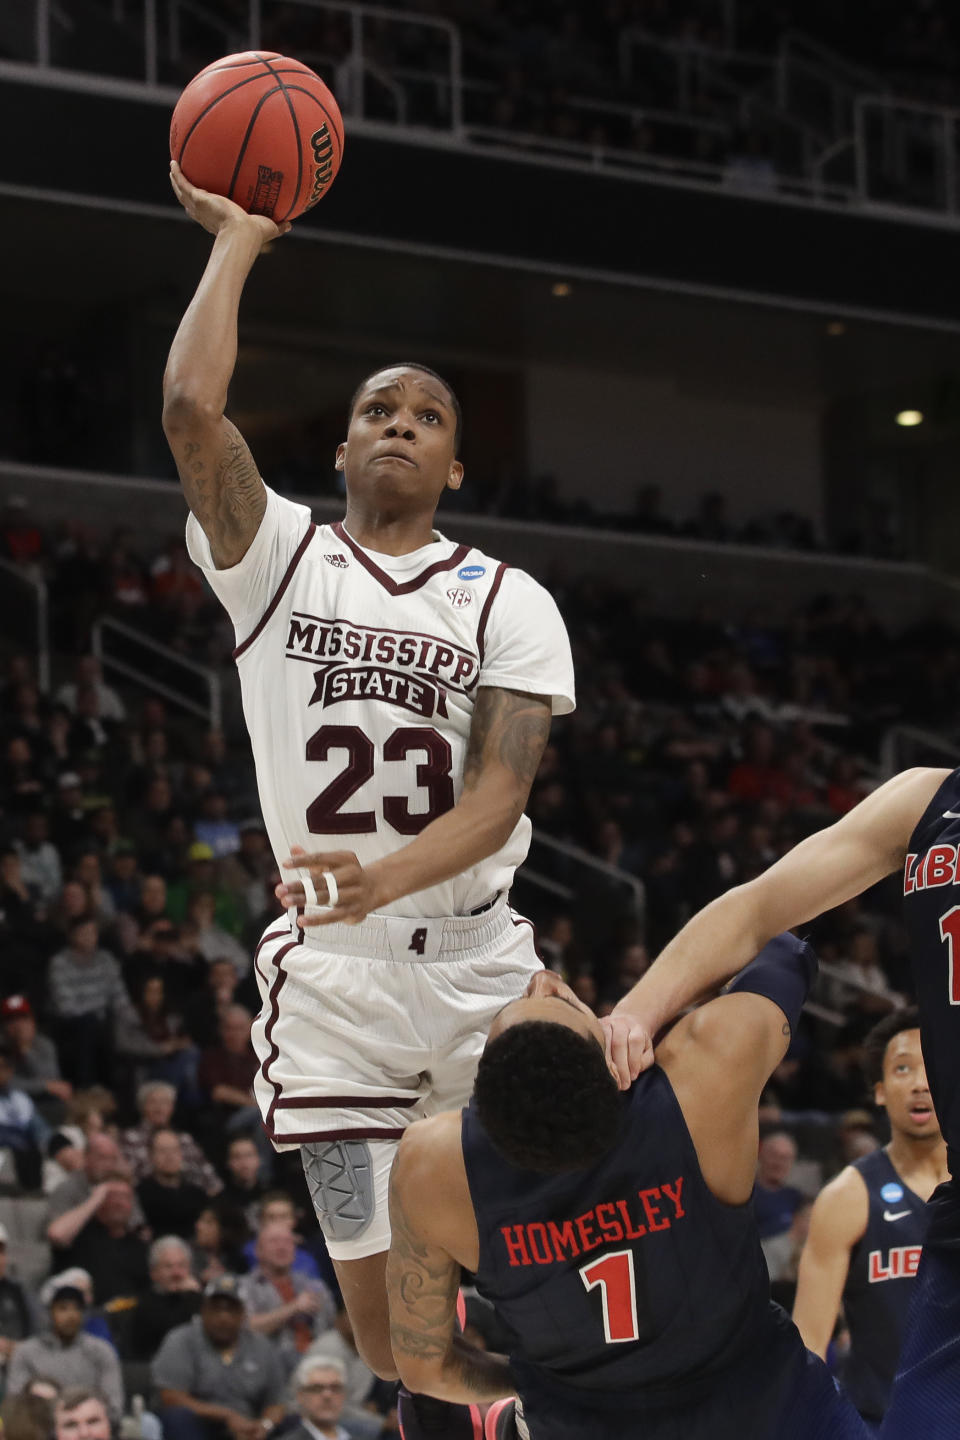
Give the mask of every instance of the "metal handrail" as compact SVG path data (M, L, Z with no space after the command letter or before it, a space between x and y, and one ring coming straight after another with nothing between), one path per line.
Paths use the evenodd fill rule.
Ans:
M201 665L140 631L109 616L103 616L94 622L91 632L91 650L105 669L110 668L163 696L187 711L208 720L211 729L218 730L222 728L222 685L220 677L212 667ZM102 641L106 630L114 631L166 660L194 673L204 680L208 688L209 700L206 706L200 705L189 696L158 679L155 675L108 654Z
M17 581L25 585L33 592L36 614L37 648L37 684L42 693L48 693L51 685L51 655L49 625L49 592L45 579L34 571L0 558L0 568Z
M573 843L559 840L535 827L532 832L532 840L608 877L627 886L633 894L633 902L638 916L643 914L646 900L645 889L642 882L633 874L595 856Z
M880 757L881 774L890 779L902 766L897 762L897 740L906 739L928 750L941 753L953 769L960 760L960 744L952 741L946 736L925 730L919 727L907 725L894 725L887 729L881 742Z

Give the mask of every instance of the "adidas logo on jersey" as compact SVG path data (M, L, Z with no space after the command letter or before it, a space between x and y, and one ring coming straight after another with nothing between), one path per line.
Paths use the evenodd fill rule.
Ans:
M344 569L348 568L350 562L347 556L342 553L324 553L323 558L332 566L336 568Z

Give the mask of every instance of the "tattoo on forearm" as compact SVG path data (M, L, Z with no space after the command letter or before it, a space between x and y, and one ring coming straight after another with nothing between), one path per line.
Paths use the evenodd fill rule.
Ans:
M476 782L486 763L493 758L510 769L527 791L534 779L549 737L551 721L551 708L548 700L543 697L484 686L478 692L472 723L464 772L464 782L467 789Z
M391 1333L395 1350L417 1358L442 1358L448 1351L453 1330L460 1271L456 1262L442 1250L427 1243L415 1231L401 1201L393 1188L390 1195L391 1247L387 1270L387 1282L391 1312Z

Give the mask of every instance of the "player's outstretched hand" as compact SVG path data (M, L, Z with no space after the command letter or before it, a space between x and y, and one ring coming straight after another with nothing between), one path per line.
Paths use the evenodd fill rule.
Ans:
M308 853L299 846L291 846L291 856L283 863L282 868L301 872L301 878L282 882L275 889L276 897L286 909L304 907L305 913L298 917L298 925L303 929L335 923L359 924L376 905L373 881L353 852Z
M188 215L210 233L216 236L229 222L249 226L265 245L288 232L291 226L289 221L279 225L264 215L250 215L234 202L225 197L207 192L192 185L186 178L176 162L171 160L170 169L171 185L178 200Z
M636 1017L614 1011L611 1015L601 1017L600 1023L604 1034L607 1060L616 1074L621 1089L626 1090L641 1073L652 1065L654 1060L654 1050L652 1038L646 1026Z

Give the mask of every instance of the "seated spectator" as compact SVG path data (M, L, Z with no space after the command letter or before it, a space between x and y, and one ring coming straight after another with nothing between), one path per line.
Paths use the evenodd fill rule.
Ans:
M158 1128L152 1135L150 1143L150 1170L137 1186L137 1194L148 1225L154 1234L175 1235L185 1239L192 1234L197 1217L207 1205L206 1191L185 1179L182 1147L177 1133L169 1128Z
M210 846L216 859L220 860L237 852L240 847L239 825L230 818L227 797L211 788L202 797L200 803L200 814L193 825L197 840Z
M853 930L847 940L846 955L837 962L835 976L831 979L830 992L832 1004L847 1012L856 1011L869 1016L883 1015L903 1005L903 997L891 989L886 974L880 964L876 937L872 929L864 925Z
M196 927L195 944L208 962L223 959L230 960L241 979L249 972L253 958L234 936L215 923L215 897L210 891L202 891L192 896L187 906L187 919Z
M117 960L99 944L99 930L95 920L80 915L69 924L67 946L52 958L49 973L49 1006L56 1023L56 1040L64 1070L71 1081L81 1087L102 1081L108 1085L112 1078L112 1019L118 1015L131 1015L132 1007Z
M173 1085L163 1081L148 1081L137 1090L137 1105L141 1118L140 1124L123 1132L120 1140L123 1156L130 1166L134 1183L138 1183L148 1173L150 1166L150 1143L157 1130L170 1128L176 1101L176 1091ZM209 1196L219 1193L223 1183L193 1137L184 1132L178 1132L183 1158L183 1176L190 1184L198 1186Z
M132 915L140 902L142 882L142 878L139 873L137 852L129 841L119 841L109 858L108 871L105 884L117 912L124 915Z
M297 1234L297 1212L293 1200L287 1192L273 1189L265 1194L258 1211L256 1225L258 1232L268 1225L280 1222L294 1233L295 1240L299 1241L301 1237ZM321 1272L314 1255L298 1242L292 1268L295 1273L311 1279L321 1279ZM257 1263L256 1248L256 1237L249 1239L244 1248L244 1256L251 1268Z
M0 1017L6 1037L12 1049L15 1084L30 1097L49 1124L59 1124L65 1117L65 1102L72 1096L72 1086L61 1077L56 1048L52 1040L38 1031L33 1010L28 998L21 994L8 996L0 1006Z
M53 1401L25 1390L18 1395L8 1395L0 1409L0 1425L5 1440L52 1440L54 1425Z
M65 1286L79 1289L83 1296L85 1308L84 1333L105 1341L115 1348L111 1330L106 1315L94 1309L94 1295L92 1279L88 1271L78 1266L71 1266L51 1276L42 1286L39 1293L40 1305L48 1310L53 1297L57 1290Z
M171 884L168 893L168 913L177 921L185 920L190 899L196 894L203 892L213 893L215 901L214 917L216 924L232 935L239 936L242 928L242 916L234 895L220 884L218 868L211 846L201 841L196 841L188 847L186 877Z
M37 1190L41 1188L43 1156L50 1132L49 1128L37 1111L32 1099L14 1084L14 1051L4 1036L0 1042L0 1150L8 1150L12 1155L19 1187L23 1190Z
M167 1006L164 975L148 975L143 980L131 1017L115 1027L115 1048L118 1055L134 1065L137 1073L156 1080L166 1080L189 1097L194 1095L196 1066L199 1052L183 1032L181 1016Z
M22 838L13 840L14 846L20 857L22 879L39 902L49 907L59 895L63 882L62 867L59 852L49 839L49 821L43 810L34 810L26 816L23 825Z
M216 1044L223 1018L226 1012L235 1001L239 980L235 967L227 960L214 960L208 968L203 989L194 994L186 1004L184 1012L186 1031L203 1050Z
M124 1399L120 1365L116 1353L110 1345L83 1332L85 1304L81 1290L72 1286L60 1286L53 1295L49 1308L49 1325L40 1335L23 1341L15 1350L8 1369L8 1393L19 1394L33 1379L50 1379L62 1389L79 1386L94 1387L103 1393L112 1420L117 1421L123 1413Z
M385 1426L371 1412L369 1408L371 1394L377 1383L375 1375L358 1352L350 1319L342 1300L338 1300L333 1327L317 1337L301 1364L304 1368L320 1356L325 1363L338 1362L342 1371L345 1386L342 1422L360 1440L377 1433Z
M51 1193L49 1200L50 1218L47 1228L47 1238L56 1249L63 1250L70 1246L82 1229L92 1217L105 1195L106 1183L111 1176L124 1173L124 1161L119 1148L113 1137L103 1132L87 1133L83 1169L71 1175ZM142 1213L137 1210L135 1217L135 1224L143 1224Z
M246 1323L246 1312L235 1277L225 1276L206 1287L198 1318L167 1333L151 1367L154 1388L159 1392L160 1415L166 1440L221 1440L225 1429L237 1440L262 1440L283 1415L284 1372L279 1356L268 1338L251 1331Z
M797 1147L793 1137L785 1131L779 1130L767 1134L760 1140L757 1173L753 1201L760 1237L764 1240L780 1235L789 1230L795 1213L805 1201L804 1193L787 1183L797 1158Z
M106 1397L98 1391L82 1388L75 1388L66 1391L54 1401L54 1440L111 1440L110 1416Z
M99 1200L91 1217L79 1232L65 1254L66 1263L85 1268L91 1275L96 1303L102 1305L115 1298L137 1296L148 1284L146 1245L134 1228L134 1193L128 1180L118 1176L107 1180L97 1193Z
M297 1368L294 1385L297 1408L301 1417L301 1424L288 1433L288 1440L359 1440L377 1435L382 1428L371 1415L370 1422L373 1427L370 1431L356 1431L342 1425L345 1399L345 1372L341 1362L334 1357L317 1354L304 1359Z
M270 1337L281 1356L287 1374L291 1373L299 1357L307 1351L316 1335L329 1327L335 1314L333 1297L327 1286L320 1280L309 1280L294 1274L293 1265L297 1246L292 1228L283 1221L273 1220L262 1225L256 1241L257 1266L241 1281L240 1290L246 1304L251 1330Z
M4 1389L3 1378L5 1368L17 1343L33 1335L39 1327L40 1319L33 1293L22 1284L8 1275L9 1240L6 1228L0 1223L0 1392Z
M261 916L264 906L265 887L277 869L263 823L258 817L241 822L239 829L239 851L221 861L221 882L236 900L245 922L257 920Z
M69 1134L62 1130L55 1130L47 1144L47 1157L44 1163L42 1186L45 1194L49 1196L67 1179L84 1168L84 1148Z
M62 685L56 693L55 702L72 714L77 714L78 690L84 687L92 687L96 696L97 712L102 719L120 724L126 719L126 709L117 692L103 681L101 661L91 655L79 657L75 665L73 682Z
M260 1203L266 1191L266 1187L260 1178L261 1160L257 1146L250 1136L241 1134L234 1137L228 1145L226 1159L226 1174L221 1197L242 1212L246 1220L249 1231L256 1230Z
M270 1146L265 1137L261 1143L260 1114L253 1095L253 1082L259 1066L250 1041L252 1015L242 1005L231 1005L225 1012L220 1024L219 1044L202 1051L198 1072L198 1085L201 1091L213 1104L215 1124L230 1134L253 1129L263 1156Z
M140 1296L131 1321L130 1344L130 1358L141 1362L152 1360L166 1335L175 1327L187 1324L199 1310L201 1301L201 1285L192 1272L190 1247L178 1236L166 1235L155 1241L149 1251L150 1288Z
M204 1285L226 1273L241 1275L249 1270L250 1264L243 1252L248 1231L242 1212L220 1196L214 1203L207 1205L197 1218L194 1229L192 1252L194 1268Z

